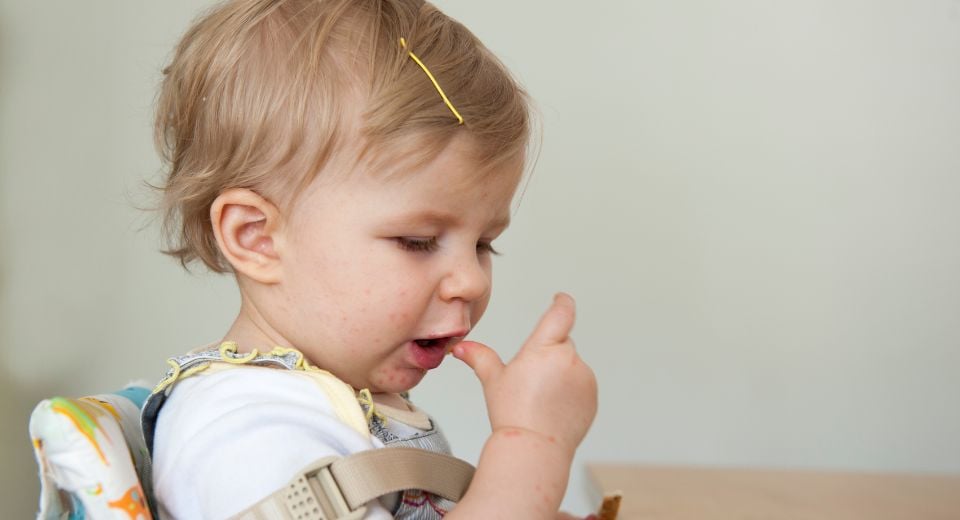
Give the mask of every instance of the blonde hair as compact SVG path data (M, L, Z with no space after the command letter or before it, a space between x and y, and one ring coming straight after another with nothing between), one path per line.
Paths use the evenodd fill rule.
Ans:
M160 187L166 253L178 258L185 267L197 259L217 273L230 270L214 239L209 213L213 200L228 188L249 188L276 202L291 202L340 148L353 139L361 139L358 158L384 159L390 152L400 151L421 165L437 156L459 131L472 136L480 175L506 161L523 160L530 134L529 97L496 58L466 28L426 2L415 0L237 0L223 2L201 16L184 35L164 73L156 108L155 140L165 166L165 178ZM464 120L461 126L423 70L411 60L407 50L414 52L428 67ZM401 37L410 49L400 46Z

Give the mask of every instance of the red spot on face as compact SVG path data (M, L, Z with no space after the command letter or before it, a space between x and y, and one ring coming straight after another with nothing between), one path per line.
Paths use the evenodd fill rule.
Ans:
M391 322L399 325L404 323L410 320L410 316L409 313L401 312L399 313L391 313L387 316Z

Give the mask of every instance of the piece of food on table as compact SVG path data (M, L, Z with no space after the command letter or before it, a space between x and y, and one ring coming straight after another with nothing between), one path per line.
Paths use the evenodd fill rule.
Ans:
M622 496L621 491L610 493L605 495L597 515L599 520L615 520L617 517Z

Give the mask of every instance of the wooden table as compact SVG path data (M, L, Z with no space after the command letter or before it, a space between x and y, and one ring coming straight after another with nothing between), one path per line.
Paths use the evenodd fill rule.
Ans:
M666 466L590 464L588 469L598 492L623 491L619 520L779 520L848 520L960 520L960 475L826 472L818 471L715 468Z

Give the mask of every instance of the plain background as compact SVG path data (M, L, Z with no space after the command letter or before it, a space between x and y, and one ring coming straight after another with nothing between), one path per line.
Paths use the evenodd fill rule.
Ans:
M538 166L507 234L500 240L493 305L475 336L511 356L557 290L569 291L579 299L578 348L600 377L600 413L576 461L565 507L584 514L593 506L583 463L597 461L931 472L960 472L960 3L956 0L653 0L577 2L445 0L437 4L473 29L513 70L540 105L545 139ZM142 181L155 178L160 167L151 142L152 102L161 69L179 35L205 2L136 0L2 1L0 9L0 406L2 417L0 501L4 518L28 518L36 506L37 482L27 431L28 410L42 397L104 392L135 378L160 379L168 356L220 337L239 308L231 278L185 272L158 252L156 224L132 206L146 202ZM415 401L439 418L459 455L475 462L488 428L478 385L470 371L451 359L412 393Z

